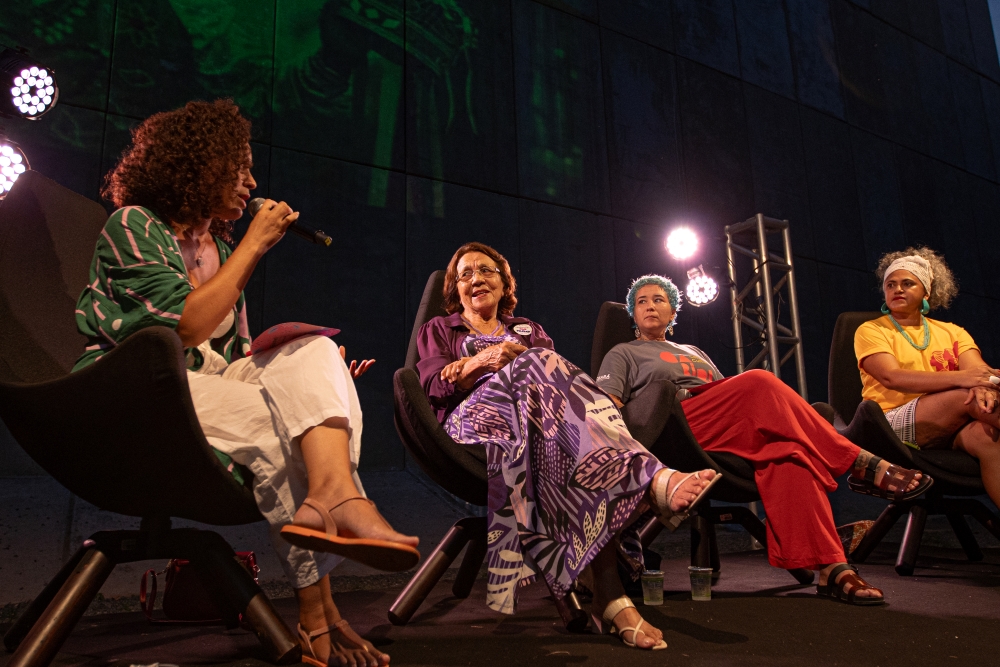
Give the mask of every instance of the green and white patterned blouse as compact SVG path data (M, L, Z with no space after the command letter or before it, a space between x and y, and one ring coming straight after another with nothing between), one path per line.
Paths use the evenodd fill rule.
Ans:
M91 364L130 335L146 327L159 325L175 328L180 320L187 295L194 289L188 277L177 238L170 226L161 221L150 209L130 206L119 209L111 215L98 240L89 276L90 281L77 302L76 316L78 328L88 339L88 345L73 370L78 370ZM235 307L238 316L225 334L211 341L211 348L228 362L246 356L251 346L244 299L242 292ZM197 371L204 362L203 354L195 348L186 348L188 370ZM232 251L222 240L215 238L221 264L227 260Z

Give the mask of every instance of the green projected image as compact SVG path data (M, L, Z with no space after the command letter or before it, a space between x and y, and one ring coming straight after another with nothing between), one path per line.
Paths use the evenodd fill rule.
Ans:
M127 129L143 118L193 99L233 98L254 124L255 142L375 167L366 188L369 206L383 207L389 199L389 169L511 193L522 192L548 200L583 204L595 174L587 170L585 156L595 154L593 133L573 118L600 96L598 69L590 62L590 46L544 6L486 0L202 0L30 0L11 4L0 16L0 42L24 47L59 74L62 94L60 107L47 125L49 136L41 137L42 127L25 132L25 137L84 152L97 150L101 170L109 168L128 140ZM444 188L434 186L431 205L435 217L445 218ZM517 181L518 130L522 154L521 186ZM94 113L106 114L104 122L95 122ZM515 96L515 71L522 82ZM525 43L516 50L514 33Z

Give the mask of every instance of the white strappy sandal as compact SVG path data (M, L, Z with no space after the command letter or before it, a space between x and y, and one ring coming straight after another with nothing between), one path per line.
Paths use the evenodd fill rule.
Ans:
M722 472L717 472L713 478L691 502L683 512L674 512L670 507L674 496L684 483L692 477L700 479L700 471L687 474L667 492L667 486L674 473L668 470L666 474L660 474L655 477L651 486L652 498L655 505L654 510L657 514L659 519L671 532L677 529L683 521L687 519L693 510L704 500L711 489L722 477Z
M601 622L597 620L596 616L592 616L595 625L601 634L617 634L623 643L630 648L637 648L635 641L639 633L646 634L641 628L645 621L640 618L639 622L633 627L617 628L614 624L614 618L622 611L628 608L635 608L634 603L625 595L608 604L603 613ZM661 650L669 647L662 638L658 643L644 650ZM632 632L632 640L626 639L625 632Z

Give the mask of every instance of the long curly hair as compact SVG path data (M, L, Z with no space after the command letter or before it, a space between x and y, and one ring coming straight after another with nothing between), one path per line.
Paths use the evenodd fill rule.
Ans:
M463 310L458 290L457 267L461 257L470 252L478 252L486 255L494 261L499 269L503 287L503 292L498 307L498 313L502 315L511 315L518 301L515 294L516 290L516 281L511 272L508 262L504 256L490 246L477 242L471 242L463 245L455 252L448 265L443 288L444 304L445 310L450 314Z
M182 229L210 217L222 202L226 192L235 182L239 171L250 166L251 159L248 149L250 138L250 122L242 116L236 104L231 99L220 99L213 102L191 101L181 108L152 115L133 130L131 143L114 169L106 175L101 195L117 207L132 205L147 207L176 227ZM210 228L212 234L232 243L232 223L213 218Z
M926 296L931 309L947 309L958 293L958 282L940 254L929 248L921 246L919 247L909 247L904 250L885 254L880 259L876 269L876 273L880 293L882 293L885 272L892 262L902 257L913 255L919 256L928 261L933 272L933 276L930 295Z
M647 274L633 281L626 295L626 309L630 318L634 318L634 314L636 302L636 295L640 288L651 284L660 287L665 293L674 312L674 317L668 326L674 326L677 321L677 313L681 307L681 292L669 278L655 274Z

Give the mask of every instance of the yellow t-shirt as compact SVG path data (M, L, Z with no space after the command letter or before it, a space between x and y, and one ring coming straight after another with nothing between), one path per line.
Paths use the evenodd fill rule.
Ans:
M901 369L923 371L959 371L958 357L970 349L980 350L971 337L963 328L953 324L926 318L930 334L930 342L925 350L917 350L898 332L887 315L862 324L856 331L854 342L855 351L863 384L862 399L876 401L884 411L900 406L920 396L922 394L908 394L887 389L864 370L861 364L866 357L878 353L889 353L896 359ZM915 343L921 344L924 338L923 325L902 327Z

